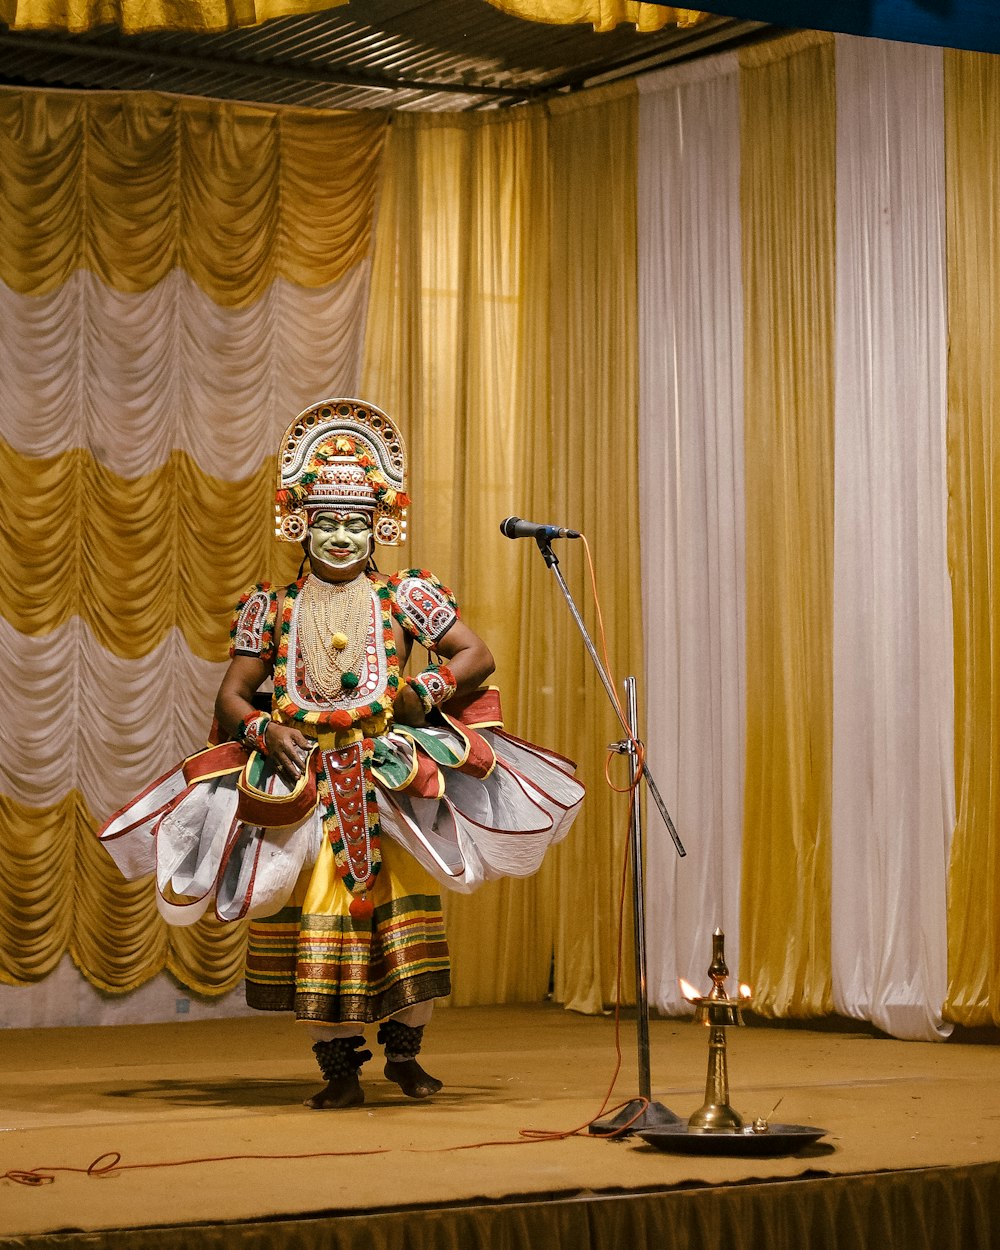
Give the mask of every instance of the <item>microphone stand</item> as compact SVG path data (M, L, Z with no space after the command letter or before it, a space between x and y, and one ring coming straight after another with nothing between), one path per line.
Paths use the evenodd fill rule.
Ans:
M589 1133L620 1138L648 1128L680 1123L680 1117L662 1104L652 1100L649 1047L649 1015L647 991L644 910L643 836L640 804L637 795L632 805L630 828L630 852L633 866L632 881L636 988L639 1095L614 1115L589 1124ZM632 786L636 787L640 774L637 742L638 730L636 683L634 675L625 679L627 719L621 715L614 689L561 571L549 539L538 535L536 542L546 565L553 573L619 721L628 737L611 745L611 750L629 756ZM686 852L649 769L643 766L642 776L680 857L684 857Z

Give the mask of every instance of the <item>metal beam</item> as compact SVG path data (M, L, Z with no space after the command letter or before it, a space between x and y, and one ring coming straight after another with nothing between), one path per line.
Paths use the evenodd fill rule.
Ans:
M539 94L537 89L505 88L475 84L391 78L338 69L323 70L307 67L295 67L222 58L184 55L136 47L126 48L89 39L80 41L25 32L2 32L0 36L0 47L126 65L136 68L181 70L237 76L253 81L291 82L332 87L342 86L381 91L410 91L481 96L498 101L525 102Z

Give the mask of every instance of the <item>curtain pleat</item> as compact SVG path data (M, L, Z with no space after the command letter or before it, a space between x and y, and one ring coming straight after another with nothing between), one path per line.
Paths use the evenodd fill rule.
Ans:
M0 358L18 363L6 378L0 406L5 415L5 437L24 456L47 458L84 447L119 477L133 479L161 468L174 450L185 451L204 473L231 483L255 471L273 453L290 413L300 411L319 395L356 393L370 269L365 259L336 282L320 288L302 288L279 278L254 303L237 309L217 305L182 269L173 269L152 289L131 293L117 291L86 271L75 271L64 284L44 295L21 294L0 283Z
M13 29L60 30L78 33L113 24L126 34L165 30L179 31L216 32L258 24L273 18L319 12L346 4L349 0L0 0L0 20Z
M679 976L701 986L716 926L727 934L726 959L734 971L740 966L739 899L742 830L745 702L744 695L743 373L738 63L733 55L640 78L639 203L640 516L649 764L688 852L680 860L653 804L646 805L648 981L651 1004L671 1014L688 1009L676 983Z
M226 665L193 656L179 631L173 628L150 652L137 658L116 656L100 645L80 617L75 616L53 632L34 636L19 634L9 622L0 619L0 650L19 659L19 679L7 692L7 713L19 732L6 741L0 764L0 791L22 803L39 807L53 806L75 788L93 813L109 815L204 741L212 718L212 704ZM67 717L67 690L82 722L80 731L66 735L53 733L51 727ZM109 767L108 751L113 752L114 767Z
M363 380L363 393L398 418L407 441L414 502L409 514L409 542L393 559L430 568L456 590L464 619L485 636L497 659L496 681L503 693L507 723L521 731L516 685L524 642L508 624L515 609L520 552L499 535L498 520L516 510L517 461L524 455L517 436L524 424L506 388L526 348L518 337L525 249L531 247L539 216L532 197L545 173L544 116L529 108L507 118L399 115L390 137L379 215ZM538 999L547 991L551 963L553 907L540 878L486 884L471 898L445 898L453 960L454 1004Z
M221 482L202 473L183 452L173 452L162 469L130 481L105 470L88 452L77 449L49 459L27 458L0 444L0 479L12 504L0 540L0 574L9 590L4 615L21 634L50 634L78 614L101 646L119 657L140 658L160 644L169 630L179 628L194 655L206 660L224 659L233 607L245 587L261 579L276 581L294 574L301 552L274 541L272 519L274 480L273 456L251 477L236 483Z
M871 1021L892 1035L932 1040L951 1031L942 1022L947 956L945 877L954 816L952 638L947 553L943 71L941 50L845 37L837 39L837 334L833 699L832 957L834 1005L841 1014Z
M1000 850L996 835L1000 814L1000 633L997 592L1000 581L1000 444L995 434L1000 416L1000 230L998 224L1000 153L994 118L1000 105L1000 61L995 57L948 51L945 55L945 86L949 340L948 423L949 550L954 604L955 758L957 818L949 877L948 922L949 946L946 1018L964 1026L1000 1024Z
M79 799L74 795L40 811L0 795L0 979L8 983L40 980L55 968L72 937L74 917L73 898L76 831L79 823Z
M767 1015L809 1016L831 1009L830 926L830 855L832 706L833 428L835 153L834 45L831 37L808 34L741 52L741 159L744 274L747 688L746 766L742 876L741 973L754 987L754 1008Z
M642 647L637 476L638 407L636 187L638 104L634 84L624 84L577 99L550 102L549 370L548 441L532 447L540 473L532 476L528 515L543 516L545 507L590 537L613 670L618 681L631 674L641 677ZM552 650L534 672L554 686L551 704L538 703L540 738L579 760L589 791L583 817L553 863L558 873L555 996L573 1009L595 1012L614 999L620 861L627 832L627 803L608 789L601 775L607 744L621 737L620 728L563 602L536 557L530 575L549 581L546 594L535 599L536 613L521 626L529 640L548 634ZM574 543L559 551L563 571L594 638L598 636L580 547ZM626 915L623 1001L631 997L630 916ZM620 759L615 784L628 780ZM639 718L644 721L648 703L644 692Z
M216 304L239 308L261 298L277 277L305 287L323 287L339 280L368 254L378 170L388 116L373 112L327 113L317 110L280 110L143 93L46 93L1 88L0 93L0 169L5 170L4 195L0 197L0 279L16 292L45 295L68 281L75 270L87 269L122 293L148 290L181 267Z
M166 968L182 983L195 992L214 998L230 991L242 981L246 926L242 923L222 926L207 916L189 929L168 929L158 918L152 879L127 883L94 836L95 819L82 795L73 790L52 806L32 807L0 794L0 982L11 985L29 985L43 980L54 971L66 951L90 983L106 993L121 994L137 989Z

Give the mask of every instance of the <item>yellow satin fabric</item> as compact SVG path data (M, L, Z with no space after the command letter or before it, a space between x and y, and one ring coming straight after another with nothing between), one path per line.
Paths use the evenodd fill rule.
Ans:
M692 26L704 20L709 15L692 9L639 2L639 0L488 0L497 8L517 17L538 22L563 25L589 23L598 31L608 31L623 23L634 24L639 31L656 31L671 23L681 27Z
M370 112L335 114L306 110L280 110L143 93L40 93L0 89L0 166L5 172L5 195L0 198L0 280L18 292L40 296L62 285L75 269L90 269L106 284L124 292L148 290L174 268L183 268L215 302L233 308L258 300L278 277L309 288L331 284L368 255L379 162L387 126L387 115Z
M606 633L619 696L623 677L636 674L643 697L652 697L641 679L643 665L637 471L638 356L636 207L638 108L633 83L550 105L551 180L548 361L543 367L548 387L548 438L534 438L533 469L527 496L535 516L550 508L588 535L597 571ZM527 726L538 739L578 758L589 791L583 817L555 865L557 891L556 996L573 1009L594 1012L614 1000L617 920L622 854L628 827L628 800L608 790L603 774L608 744L623 735L552 577L530 551L533 595L522 611L521 632L527 643L548 631L546 658L537 673L554 676L552 695L528 704ZM560 554L563 569L595 641L599 638L582 549L575 542ZM633 1001L629 913L625 917L623 1001ZM611 769L617 786L628 780L620 757ZM525 668L524 696L538 678ZM534 393L535 379L525 378L526 396Z
M949 551L952 582L954 633L956 828L951 853L948 908L949 985L944 1018L964 1026L1000 1025L1000 846L995 834L1000 820L1000 785L996 784L1000 748L1000 634L996 588L1000 581L1000 447L996 435L1000 409L1000 233L998 222L1000 150L994 120L1000 107L1000 64L994 56L945 51L946 200L949 330L948 423Z
M741 923L741 976L753 985L755 1010L774 1016L814 1016L832 1010L830 938L830 856L832 787L833 367L834 363L835 141L834 43L831 36L806 34L740 53L745 351L746 628L746 756Z
M410 448L414 496L409 551L456 588L464 616L494 648L511 730L576 758L590 791L568 841L551 853L537 877L488 885L473 896L446 898L456 1004L540 999L548 988L553 948L556 995L576 1009L597 1010L613 997L618 872L628 804L607 791L602 775L606 744L620 734L558 588L531 543L510 543L497 532L500 518L513 513L557 521L586 531L594 549L613 657L621 677L641 663L636 468L637 421L635 248L636 96L628 85L501 115L398 115L390 141L377 237L363 391L402 421ZM591 628L595 629L579 544L558 544L558 555Z
M188 929L166 929L156 911L152 879L127 883L94 836L96 822L78 792L72 791L60 803L45 809L32 808L0 795L0 980L13 985L39 981L53 971L66 951L89 980L104 992L119 993L135 989L166 968L184 985L201 994L218 995L233 989L241 980L246 931L243 923L223 926L208 917Z
M0 478L9 507L0 534L0 577L8 589L4 615L22 634L48 634L77 614L86 622L99 642L116 655L135 658L149 653L172 627L180 629L194 655L217 662L226 658L233 607L244 590L259 579L283 583L293 578L301 555L299 547L274 541L272 517L275 465L272 457L251 477L239 482L223 482L203 474L183 452L174 452L162 469L134 480L121 479L97 464L89 453L79 449L45 461L22 456L0 442Z
M441 887L422 865L389 838L382 838L381 843L382 862L374 883L365 896L375 909L412 896L432 897L440 895ZM295 900L306 916L326 916L347 917L354 897L339 874L333 847L328 837L324 837L313 869L304 873L297 888Z
M256 24L278 17L324 11L346 4L349 0L0 0L0 19L13 29L36 29L81 32L112 24L127 34L161 30L220 31Z
M414 502L409 521L409 541L399 561L430 568L457 592L463 618L486 637L498 662L496 678L505 694L507 723L518 724L510 682L516 672L521 644L510 624L519 582L518 551L498 533L499 518L516 510L513 495L503 487L517 478L519 421L505 391L521 305L519 273L535 216L525 201L528 190L545 184L545 122L533 108L507 116L398 114L390 136L376 242L362 391L401 421L407 437ZM538 999L547 989L554 917L552 902L538 877L523 882L502 881L482 887L472 899L445 898L453 966L453 1003Z

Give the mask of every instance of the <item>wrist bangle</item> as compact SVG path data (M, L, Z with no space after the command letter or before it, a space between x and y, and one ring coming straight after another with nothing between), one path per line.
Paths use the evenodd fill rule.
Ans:
M425 713L429 713L432 709L448 701L456 693L457 683L450 669L446 665L442 664L429 667L416 676L407 677L406 681L413 689L419 698Z
M266 730L272 719L268 713L261 713L253 712L244 717L237 733L238 739L251 749L267 755L266 740Z

